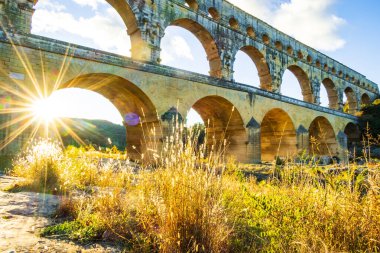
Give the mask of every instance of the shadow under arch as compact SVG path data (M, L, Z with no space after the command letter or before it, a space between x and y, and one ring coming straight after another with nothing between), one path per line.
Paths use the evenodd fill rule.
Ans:
M126 139L128 156L133 159L140 160L141 158L141 154L147 154L147 150L156 148L158 141L160 137L159 132L152 132L152 129L158 129L160 123L157 114L155 106L146 94L137 86L128 80L116 75L100 73L87 74L76 77L59 86L59 89L72 88L80 88L99 93L109 100L117 109L124 119L124 125L126 128L127 135ZM139 116L131 122L125 121L125 115L132 116ZM147 155L144 156L149 159Z
M211 148L214 148L214 152L220 147L223 151L225 139L227 141L225 154L234 156L238 161L243 162L247 161L246 152L246 142L247 138L243 120L239 112L230 101L220 96L207 96L200 99L194 103L192 107L200 116L205 124L207 136L206 141L206 146L208 151L211 151Z
M362 147L361 138L361 132L358 125L355 124L351 122L347 124L344 130L345 135L346 133L347 139L347 147L350 152L358 151L357 149Z
M291 65L286 69L288 70L296 77L301 88L302 95L303 97L303 101L311 103L314 103L315 99L312 91L311 84L311 83L307 74L302 68L296 65Z
M222 64L218 48L214 39L210 33L207 29L197 22L191 19L187 18L180 18L172 21L168 26L175 26L180 27L189 31L199 40L203 47L206 53L210 68L209 74L213 77L222 78Z
M338 95L335 84L334 83L330 78L325 78L322 82L326 90L328 98L329 104L329 108L337 110L338 109L339 109L338 99Z
M283 110L278 108L274 108L267 112L264 117L261 124L261 135L260 139L261 145L261 157L262 161L273 161L277 157L290 157L294 156L297 152L297 141L296 130L294 126L293 122L288 113Z
M324 156L331 156L329 157L339 156L338 151L338 144L334 130L330 122L326 118L322 116L317 116L311 123L309 127L309 139L310 137L309 146L309 151L311 155Z
M147 53L145 49L146 43L142 38L141 34L136 17L131 7L132 6L129 2L134 0L104 0L114 8L122 19L127 29L127 34L129 35L131 42L131 53L133 58L142 58L141 55ZM34 5L36 5L40 0L34 0Z
M347 113L352 114L353 114L357 111L357 107L358 103L356 99L356 96L354 91L351 87L347 87L346 89L345 87L344 93L347 99L346 105L348 105L347 112Z
M272 78L270 74L270 70L268 65L263 54L256 48L252 46L244 46L239 50L247 54L251 59L255 65L258 72L259 77L260 81L260 88L265 90L272 91Z

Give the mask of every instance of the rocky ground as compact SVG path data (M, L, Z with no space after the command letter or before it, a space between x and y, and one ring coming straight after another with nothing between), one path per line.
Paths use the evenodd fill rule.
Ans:
M73 242L62 240L55 238L41 238L38 234L39 230L45 226L52 223L51 216L55 211L59 203L59 197L54 195L27 192L13 193L6 192L2 190L17 182L19 179L3 175L0 175L0 252L90 252L119 252L119 250L102 245L92 243L87 245L78 245Z

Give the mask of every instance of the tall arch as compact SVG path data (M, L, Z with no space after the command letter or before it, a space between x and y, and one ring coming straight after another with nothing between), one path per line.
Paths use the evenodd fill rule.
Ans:
M354 114L356 112L357 108L357 103L356 96L354 91L351 87L347 87L344 91L344 93L347 99L346 104L347 108L347 112L351 114Z
M345 135L346 133L347 139L347 147L350 152L352 152L356 149L360 147L361 147L361 133L358 125L355 124L350 122L350 123L347 124L344 130Z
M333 109L337 109L339 108L338 99L338 94L335 86L333 82L330 78L325 78L322 82L322 83L326 90L328 98L329 104L329 108Z
M293 123L291 119L287 113L281 109L275 108L266 113L262 121L261 126L261 157L262 161L273 161L276 156L285 157L293 157L297 152L297 142L296 131Z
M142 38L140 29L135 15L128 0L104 0L107 2L115 9L123 21L127 29L127 34L129 35L131 42L131 53L133 58L144 58L143 54L147 54L146 49L147 49L146 42ZM34 5L36 5L40 0L34 0Z
M142 154L147 152L148 149L155 145L156 139L160 137L158 132L156 133L152 133L152 129L157 128L159 123L156 112L156 109L152 102L149 98L141 89L131 82L119 76L101 73L96 73L79 76L59 86L59 89L68 88L80 88L90 90L99 93L108 99L118 110L124 119L130 117L135 117L134 122L130 124L128 121L124 122L127 133L127 152L132 159L140 159ZM155 140L153 136L157 136Z
M309 148L312 155L325 156L331 156L329 157L337 156L338 149L338 145L333 127L330 123L324 116L319 116L314 119L310 125L309 130L310 144Z
M222 63L219 54L218 48L214 39L208 30L201 25L197 22L193 20L186 18L181 18L173 21L168 25L177 26L183 28L191 32L201 43L206 53L209 64L210 70L209 72L211 77L216 77L220 78L222 75Z
M370 105L371 101L371 100L368 94L366 93L364 93L361 97L361 105Z
M239 112L229 100L219 96L207 96L198 100L192 107L201 117L205 124L207 136L206 144L209 151L212 147L217 148L223 147L225 139L227 142L226 154L231 155L237 158L237 160L242 162L246 161L246 143L247 138L243 120Z
M141 35L138 26L136 18L128 2L130 1L126 0L104 0L107 2L115 9L123 20L127 28L129 34L131 35L137 32ZM34 5L36 5L40 0L34 0Z
M272 89L272 78L270 74L270 70L268 65L263 54L256 48L252 46L245 46L240 49L240 51L241 51L248 55L254 64L257 70L260 82L260 88L263 89L271 91Z
M306 72L300 67L296 65L292 65L287 68L287 70L288 70L296 77L301 88L302 95L303 99L303 101L311 103L313 103L315 99L313 94L310 81L308 76Z

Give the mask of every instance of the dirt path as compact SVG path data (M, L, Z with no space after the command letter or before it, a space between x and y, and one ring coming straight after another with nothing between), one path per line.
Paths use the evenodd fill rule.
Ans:
M0 175L0 252L89 252L118 252L117 250L101 246L96 244L83 246L79 246L71 242L38 237L38 230L51 223L50 217L56 209L59 203L59 197L47 194L32 193L28 192L10 193L1 190L17 182L17 178Z

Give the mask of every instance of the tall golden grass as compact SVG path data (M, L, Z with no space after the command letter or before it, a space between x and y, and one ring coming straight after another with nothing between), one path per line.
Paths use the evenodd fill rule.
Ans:
M268 178L259 182L256 177L243 174L240 164L220 157L225 147L198 147L192 133L184 141L180 130L165 142L161 153L157 155L154 165L142 167L124 160L124 154L113 151L114 155L122 159L102 158L85 148L61 150L49 141L42 141L33 146L16 161L12 174L26 178L26 185L38 190L50 191L54 190L63 195L65 200L56 214L64 214L66 221L45 229L42 234L46 236L56 234L76 240L111 240L119 243L129 252L376 252L380 251L380 165L368 163L360 167L354 164L341 168L334 169L318 167L314 164L274 166L267 167ZM51 145L55 148L44 149L40 146ZM255 174L254 168L248 174Z

